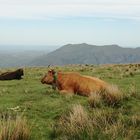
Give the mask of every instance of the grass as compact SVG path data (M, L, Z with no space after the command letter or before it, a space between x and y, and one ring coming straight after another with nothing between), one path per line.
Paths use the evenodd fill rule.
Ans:
M30 128L27 121L25 117L17 115L18 116L14 116L8 113L4 114L2 114L0 120L0 140L30 140Z
M103 99L110 105L114 106L118 104L123 98L124 95L123 94L118 88L116 85L109 85L105 91L102 92L104 93L100 93L103 95Z
M103 101L107 103L107 104L112 106L113 107L117 105L123 100L124 96L124 94L120 91L116 85L108 85L106 89L98 92L93 93L89 96L88 100L91 107L97 107L101 106L102 102ZM130 93L133 95L135 94Z
M67 96L61 95L56 91L52 90L50 86L42 85L40 82L41 77L48 71L47 67L24 68L25 74L24 79L20 80L4 81L0 81L0 113L9 112L16 114L20 114L24 112L24 115L31 126L31 135L30 140L37 140L68 139L77 138L86 140L93 139L101 139L110 140L115 139L119 140L128 139L140 139L139 131L139 126L140 122L139 118L140 114L139 110L140 106L140 87L139 83L140 79L140 66L136 64L131 65L127 64L128 65L103 65L99 66L89 65L70 65L61 67L57 66L56 69L66 71L75 71L92 76L99 77L104 80L108 82L112 85L117 85L119 88L111 87L109 91L112 91L104 97L102 94L102 97L94 95L88 98L76 95L72 96ZM73 133L67 134L67 131L63 132L63 127L69 131L70 119L72 124L71 128L75 128L76 132L70 131ZM8 70L14 70L14 68L9 69L0 69L0 71L5 72ZM121 94L116 94L118 89L123 93L123 99ZM133 75L129 74L131 71ZM75 125L78 123L80 125Z
M57 122L59 123L55 125L53 134L54 138L55 140L55 138L64 139L70 140L71 139L76 140L87 139L91 139L92 137L92 124L91 126L88 114L81 105L74 105L68 114L66 114L60 118L61 119Z
M101 99L101 95L98 93L93 93L88 97L88 101L91 107L100 107L102 103Z
M121 139L137 139L135 132L136 131L132 128L134 127L138 129L138 122L136 122L136 120L138 121L138 116L134 116L128 121L132 121L132 124L126 124L124 116L120 113L116 114L116 112L112 109L102 110L104 109L97 109L89 113L87 110L80 105L76 105L72 107L68 114L64 114L64 117L63 115L55 126L53 132L53 139L61 139L72 140L70 139L77 140L87 139L85 140L102 139L112 140Z

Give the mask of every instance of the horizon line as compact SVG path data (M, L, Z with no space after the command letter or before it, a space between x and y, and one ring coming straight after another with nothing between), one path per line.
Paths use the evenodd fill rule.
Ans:
M46 46L47 47L51 46L49 47L56 47L56 49L60 48L67 45L81 45L82 44L94 46L100 46L98 47L102 46L100 47L105 46L109 46L113 45L111 46L115 45L122 48L140 48L140 45L135 46L137 45L132 46L131 44L131 46L125 45L127 46L116 44L118 43L113 44L115 43L107 44L100 45L98 44L84 43L66 43L62 45L58 44L60 45L52 45L54 44L50 45L44 44L43 45L35 44L0 44L0 46L6 46L11 47L9 46L13 47L16 46L14 47L21 46L26 46L24 47L29 46L37 46L35 47L39 46L44 47ZM15 48L13 49L24 50L43 50L45 49L48 50L52 48ZM10 48L4 49L6 48L0 48L0 50L6 50ZM54 50L55 50L55 48L51 49Z

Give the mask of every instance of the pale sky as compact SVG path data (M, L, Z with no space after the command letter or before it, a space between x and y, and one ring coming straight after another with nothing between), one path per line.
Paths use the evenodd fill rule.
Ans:
M87 43L96 45L115 44L122 45L120 46L139 47L140 45L140 0L0 0L0 45L52 45L59 46L70 43Z

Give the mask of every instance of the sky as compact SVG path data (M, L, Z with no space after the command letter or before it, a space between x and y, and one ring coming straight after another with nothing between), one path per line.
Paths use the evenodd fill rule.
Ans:
M36 47L43 46L61 46L69 43L73 44L80 43L85 43L97 45L117 44L124 47L140 47L140 0L0 0L0 47L8 45L15 46Z

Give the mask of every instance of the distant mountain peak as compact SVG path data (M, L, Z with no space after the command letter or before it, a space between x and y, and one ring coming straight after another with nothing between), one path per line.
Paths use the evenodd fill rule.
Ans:
M64 45L65 47L70 46L88 46L90 45L86 43L74 44L69 44L71 43Z
M79 44L81 45L85 45L85 46L90 44L84 43ZM78 44L77 43L77 45L78 45Z
M70 47L83 46L89 46L96 47L94 46L99 47L104 47L102 46L107 47L120 47L120 46L116 44L106 45L93 45L86 43L72 44L71 45L70 43L63 46L64 47Z

